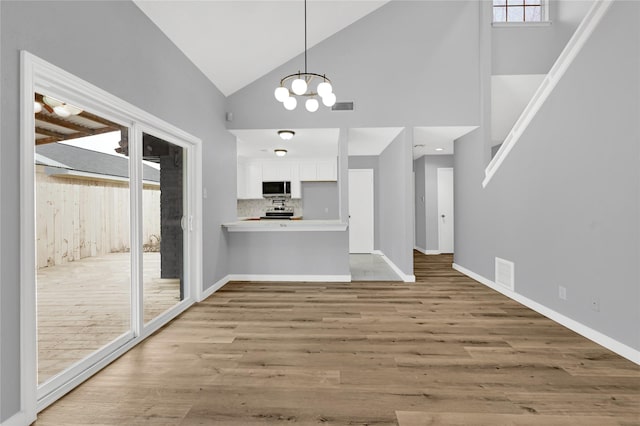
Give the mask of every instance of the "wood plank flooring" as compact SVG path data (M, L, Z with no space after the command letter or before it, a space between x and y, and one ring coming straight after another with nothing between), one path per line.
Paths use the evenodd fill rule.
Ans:
M130 328L130 253L112 253L107 255L85 258L60 265L38 269L37 277L38 373L39 384L43 382L112 341ZM144 309L145 324L180 301L179 279L160 279L160 252L143 253Z
M416 283L365 282L349 283L267 283L233 282L188 311L39 415L38 425L266 425L273 424L332 425L582 425L640 425L640 367L462 275L451 269L452 256L426 256L416 252Z

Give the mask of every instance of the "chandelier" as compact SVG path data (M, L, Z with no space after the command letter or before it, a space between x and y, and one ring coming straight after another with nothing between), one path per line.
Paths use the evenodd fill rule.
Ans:
M336 102L336 96L333 92L331 81L323 74L311 73L307 71L307 0L304 0L304 72L299 72L288 75L280 80L280 84L275 90L275 98L284 105L285 109L290 110L294 110L298 103L298 97L305 100L305 107L307 111L314 112L318 110L319 106L318 96L326 107L332 107Z

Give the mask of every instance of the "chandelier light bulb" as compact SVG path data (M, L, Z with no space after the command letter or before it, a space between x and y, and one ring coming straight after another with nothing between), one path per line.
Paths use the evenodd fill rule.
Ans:
M317 111L319 107L319 103L317 99L313 98L308 98L305 103L305 107L309 112L313 112Z
M302 95L306 93L307 89L307 84L305 80L301 78L296 78L292 83L291 87L293 92L297 95Z
M326 81L324 81L317 85L317 93L323 98L329 94L332 93L332 87L330 83Z
M292 97L289 97L283 102L285 109L290 110L290 111L295 109L297 105L297 101L296 98Z
M325 96L322 99L323 104L328 107L332 107L336 102L337 99L335 94L334 93L330 93Z
M42 104L39 103L34 101L34 112L36 113L40 113L42 110Z
M289 96L289 90L285 87L279 86L281 87L276 88L274 94L276 99L280 102L284 102Z

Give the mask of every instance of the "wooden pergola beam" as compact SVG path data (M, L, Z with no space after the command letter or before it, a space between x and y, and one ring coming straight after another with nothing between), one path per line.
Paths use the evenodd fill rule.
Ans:
M49 123L61 127L67 128L82 133L86 133L87 136L93 134L94 129L93 129L77 124L58 118L54 116L41 113L35 114L35 119Z
M36 127L35 132L42 135L49 136L48 138L36 139L36 145L41 145L49 143L75 139L87 136L87 134L83 132L79 132L68 134L64 134L46 129ZM105 127L100 129L94 129L92 135L102 134L114 131L114 129Z

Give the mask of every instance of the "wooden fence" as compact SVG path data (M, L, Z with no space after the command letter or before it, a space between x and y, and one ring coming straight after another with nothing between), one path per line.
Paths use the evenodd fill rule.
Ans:
M43 166L36 166L36 216L37 264L38 268L63 264L87 257L98 256L115 252L130 252L130 195L128 182L122 182L105 180L48 176ZM145 251L160 251L160 186L145 185L143 191L143 242Z

